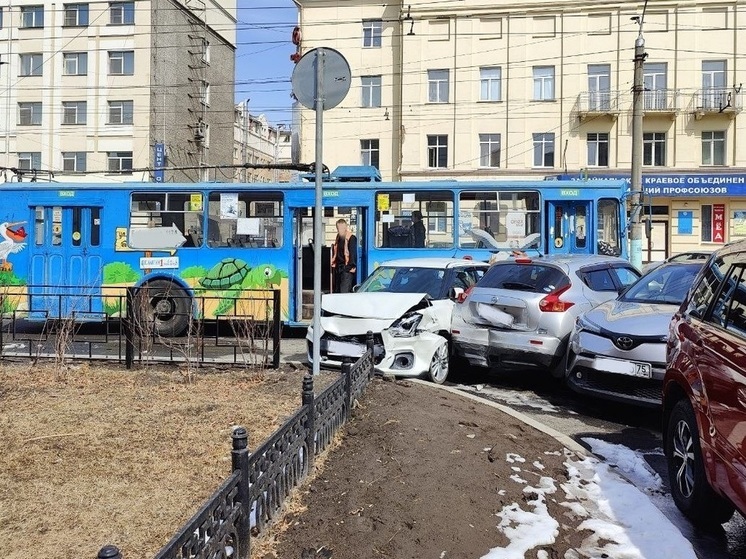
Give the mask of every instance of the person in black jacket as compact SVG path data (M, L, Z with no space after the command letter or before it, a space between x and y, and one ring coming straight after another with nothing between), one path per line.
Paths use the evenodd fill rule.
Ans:
M424 248L426 240L426 231L421 211L413 211L412 216L413 223L410 229L410 246L417 248Z
M337 235L332 248L331 265L334 275L335 293L350 293L355 282L357 275L356 262L357 264L357 238L348 227L348 225L345 219L339 219L336 224L337 231Z

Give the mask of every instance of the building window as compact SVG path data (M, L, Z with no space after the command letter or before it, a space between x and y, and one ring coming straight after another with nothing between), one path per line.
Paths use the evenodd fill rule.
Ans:
M667 108L667 63L645 63L643 71L644 91L643 97L645 110L663 110Z
M428 101L431 103L449 103L449 69L444 70L428 70Z
M712 242L712 229L713 205L701 205L701 218L700 222L701 226L701 242Z
M63 53L63 75L73 76L74 75L87 75L87 53Z
M533 99L539 101L555 100L554 87L555 70L554 66L537 66L533 68Z
M108 101L108 124L133 124L133 101Z
M68 27L71 26L89 26L89 4L64 4L64 26Z
M86 162L87 156L86 152L62 152L63 166L63 171L68 172L86 172Z
M41 152L19 152L18 155L18 169L23 170L39 170L41 167Z
M381 107L381 95L382 79L380 75L378 76L361 76L362 98L362 107Z
M42 102L25 102L23 103L18 103L18 126L41 125L42 121Z
M201 41L201 60L203 63L210 64L210 44L208 40L203 38Z
M588 64L588 92L589 98L588 109L592 111L608 111L611 107L611 94L610 90L611 82L610 78L611 72L611 66L607 64Z
M666 134L662 132L656 132L654 133L643 133L643 165L650 166L666 166Z
M725 159L725 131L702 131L702 165L707 166L721 166L726 164Z
M62 124L67 125L81 125L86 124L87 118L87 103L84 101L75 101L71 102L63 102L63 115Z
M0 28L1 30L4 26L4 10L1 6L0 8Z
M37 76L42 76L43 66L43 59L42 54L20 54L20 77Z
M609 163L609 133L587 133L587 163L589 166L604 167L608 167Z
M446 168L448 160L448 135L428 135L427 138L428 145L427 149L428 163L428 167L433 168Z
M362 22L363 34L363 48L380 48L382 45L382 20L365 20Z
M113 2L109 4L110 14L110 25L130 25L135 23L135 4L131 1L127 2Z
M379 139L365 139L360 141L361 145L361 164L363 165L377 167L375 168L380 169L380 156Z
M109 75L134 75L134 51L109 51Z
M554 141L555 137L554 133L533 133L533 167L554 167Z
M44 28L44 8L41 4L37 6L22 6L20 10L21 12L21 28Z
M480 101L501 101L501 67L485 67L480 69Z
M719 110L728 103L727 95L731 92L726 92L726 87L727 64L725 60L717 60L713 61L702 61L702 86L703 90L701 103L703 108Z
M500 134L479 134L480 152L480 167L489 167L496 168L500 167L501 138Z
M210 104L210 84L206 81L202 79L200 87L200 101L202 105L209 106Z
M109 172L131 171L133 167L133 152L107 152L107 159L108 163L107 168Z

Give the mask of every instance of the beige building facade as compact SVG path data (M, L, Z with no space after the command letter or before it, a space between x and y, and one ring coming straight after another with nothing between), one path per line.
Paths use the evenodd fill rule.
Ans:
M236 0L138 0L58 3L23 0L1 7L0 52L0 80L4 92L0 100L0 164L6 181L53 180L59 182L117 182L125 180L194 181L212 177L205 168L179 171L136 171L154 167L158 150L161 166L193 167L232 162L233 138L232 123L236 32Z
M562 175L579 181L586 176L629 177L631 162L633 55L642 3L574 1L559 4L540 0L498 3L484 0L417 0L394 4L366 1L298 0L303 53L317 46L336 48L348 59L352 72L352 88L340 106L325 113L324 162L332 169L338 165L374 164L385 180L484 179L544 178ZM742 114L746 63L746 7L738 1L667 1L650 2L643 25L647 56L645 67L643 168L647 211L654 225L642 258L655 261L682 250L714 248L746 235L746 116ZM300 113L300 160L314 160L314 112L305 110Z

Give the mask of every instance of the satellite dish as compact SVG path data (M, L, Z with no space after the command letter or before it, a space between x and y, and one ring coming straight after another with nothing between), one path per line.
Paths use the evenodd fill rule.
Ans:
M309 51L300 59L294 69L292 76L292 83L293 93L298 101L305 107L309 109L316 109L317 71L317 62L322 61L321 88L323 100L323 111L336 107L346 96L349 91L351 83L351 72L349 64L341 53L335 49L320 47Z

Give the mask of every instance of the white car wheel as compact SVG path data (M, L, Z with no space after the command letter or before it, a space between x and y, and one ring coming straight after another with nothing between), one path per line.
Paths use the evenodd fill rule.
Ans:
M434 383L439 384L444 383L447 378L449 371L449 357L448 344L443 342L436 350L432 358L429 371L428 372L430 380Z

